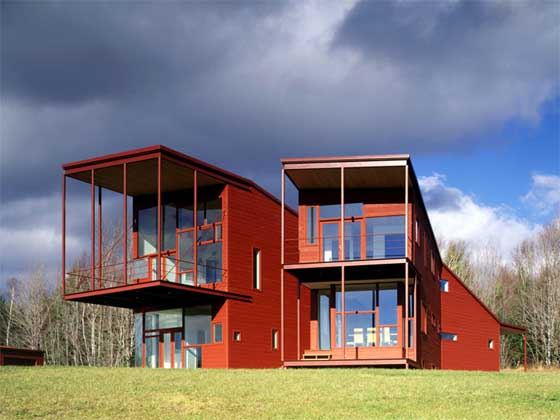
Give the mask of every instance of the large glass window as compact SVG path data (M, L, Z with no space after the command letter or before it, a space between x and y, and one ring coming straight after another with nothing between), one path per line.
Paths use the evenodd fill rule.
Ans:
M345 259L349 260L353 260L360 259L361 255L361 222L345 222L344 228L345 244Z
M135 313L134 316L135 341L135 367L142 367L142 355L143 333L143 322L142 313Z
M203 201L199 201L197 205L197 223L200 227L200 225L209 224L222 221L222 209L221 198L217 196L217 198L209 200Z
M345 304L344 313L342 313L342 295L341 290L337 290L335 302L337 314L336 326L337 346L342 346L342 316L346 315L346 345L355 347L372 346L376 346L376 324L375 320L376 308L376 285L348 285L345 291Z
M404 217L404 216L391 216L387 217L366 218L366 258L387 258L404 257L405 253Z
M197 251L197 278L198 284L203 284L220 282L222 279L222 242L214 242L216 243L203 244L199 244Z
M340 220L341 214L341 209L340 204L334 204L332 205L321 205L320 208L320 217L321 219L332 218L339 218Z
M185 338L185 343L189 345L206 344L211 342L211 306L196 306L196 307L185 308L185 330L184 334Z
M162 329L171 328L178 328L182 327L182 311L181 307L176 309L162 310L158 311L146 312L145 315L145 322L146 330Z
M379 332L379 346L396 346L398 340L397 317L397 305L398 299L397 288L396 284L384 284L379 286L379 321L380 325Z
M319 338L319 348L322 350L328 350L331 348L330 337L330 291L326 290L327 291L319 291L318 296L318 304Z
M145 367L156 368L160 366L158 366L159 360L159 334L156 335L148 336L145 339L146 356L145 363Z
M337 261L339 258L339 223L323 223L323 230L322 234L323 238L323 261Z
M166 204L163 208L163 240L162 249L165 250L175 249L175 236L177 224L177 207L173 204Z
M194 243L193 239L194 235L194 230L192 230L179 233L179 249L178 251L179 255L178 259L179 259L178 269L180 282L184 284L194 284L193 277Z
M363 212L362 207L363 209L363 203L346 203L344 207L344 216L345 218L352 217L358 217L362 216Z
M138 211L138 252L140 256L151 254L157 252L157 206L141 208Z

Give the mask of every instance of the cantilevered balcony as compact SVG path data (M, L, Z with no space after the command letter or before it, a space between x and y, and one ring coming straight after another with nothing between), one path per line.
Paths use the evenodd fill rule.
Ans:
M245 298L228 290L228 276L223 257L226 238L227 217L223 207L227 184L244 182L235 176L192 158L161 146L147 148L63 165L63 262L63 292L66 299L111 305L132 307L169 303L175 298L179 300L194 294L226 298Z

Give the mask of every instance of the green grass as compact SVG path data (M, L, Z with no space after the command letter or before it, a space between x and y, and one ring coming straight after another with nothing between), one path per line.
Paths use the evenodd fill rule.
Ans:
M295 418L372 418L376 417L405 418L560 418L560 372L524 372L511 371L496 373L362 369L273 370L157 370L143 369L50 367L30 368L0 367L0 418L29 418L33 417L74 418L153 418L160 420L171 418Z

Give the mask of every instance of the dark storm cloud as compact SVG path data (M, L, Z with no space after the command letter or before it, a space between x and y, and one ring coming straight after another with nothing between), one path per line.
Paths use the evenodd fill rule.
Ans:
M1 2L0 73L1 102L0 141L0 234L14 239L0 247L1 272L14 271L28 263L28 241L38 245L34 254L49 262L59 251L58 245L49 246L49 254L40 245L58 241L61 163L153 144L164 144L249 177L277 194L279 187L279 157L308 155L398 153L428 153L476 148L474 138L491 139L497 128L513 118L536 121L540 104L558 90L558 11L553 2L537 8L530 3L412 2L362 2L353 7L345 2L85 2Z

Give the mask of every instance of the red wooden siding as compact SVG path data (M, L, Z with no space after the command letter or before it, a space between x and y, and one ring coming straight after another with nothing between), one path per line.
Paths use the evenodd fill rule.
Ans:
M247 190L229 185L227 194L228 198L227 216L228 222L227 258L228 283L229 291L241 293L252 297L252 303L227 301L229 326L224 331L224 339L229 341L229 358L228 367L237 368L260 368L281 366L280 342L277 350L272 349L272 329L281 331L280 308L280 233L281 225L279 204L256 189ZM253 247L261 250L262 290L253 289L252 264ZM286 276L286 307L296 308L296 283ZM287 228L296 229L297 217L286 210ZM286 351L295 353L296 337L286 337ZM295 319L287 318L286 323L286 331L296 331ZM242 341L233 341L233 331L240 331Z
M441 355L443 369L497 371L500 366L500 325L496 318L485 308L459 278L452 273L448 268L444 266L442 277L449 282L449 292L442 292L442 330L447 333L457 334L457 341L442 340ZM488 349L488 340L494 340L494 349Z

